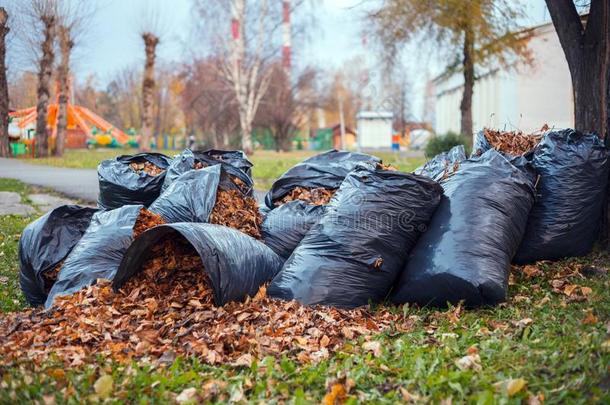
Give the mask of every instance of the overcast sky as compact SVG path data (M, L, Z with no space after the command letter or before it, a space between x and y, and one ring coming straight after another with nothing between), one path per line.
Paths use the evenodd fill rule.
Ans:
M163 41L159 49L159 61L167 63L184 60L189 51L189 38L192 38L192 0L81 0L98 2L98 9L82 47L76 56L74 69L80 81L92 74L96 76L96 86L104 87L115 72L125 66L143 63L144 55L141 39L138 34L141 28L144 14L152 13L157 15L164 34ZM365 63L373 65L376 61L375 49L366 49L362 43L362 31L364 22L361 17L366 7L374 6L377 0L317 0L317 27L305 49L300 50L300 55L307 63L327 68L337 68L343 66L346 61L358 55L367 55ZM442 66L433 61L423 64L421 55L415 57L411 54L406 57L405 64L409 70L414 93L421 95L426 78L439 72ZM529 6L528 19L523 25L533 25L550 20L543 0L522 0ZM415 101L415 110L419 109L419 101ZM419 62L413 64L409 57Z

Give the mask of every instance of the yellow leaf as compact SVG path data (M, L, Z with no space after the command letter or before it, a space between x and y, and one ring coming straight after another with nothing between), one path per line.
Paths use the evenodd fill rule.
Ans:
M344 386L339 383L337 383L332 386L330 390L325 396L323 400L323 405L329 405L340 404L345 401L346 393Z
M104 399L109 397L113 390L113 378L109 375L103 375L97 379L97 380L94 384L94 389L96 393L100 398Z
M525 388L526 384L527 383L525 379L519 378L517 379L511 379L507 380L506 391L508 395L509 396L513 396L518 393Z
M589 295L592 293L592 289L589 287L581 287L581 292L584 296L588 296Z

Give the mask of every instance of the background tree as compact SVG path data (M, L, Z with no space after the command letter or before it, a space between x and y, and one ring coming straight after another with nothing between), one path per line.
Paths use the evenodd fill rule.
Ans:
M47 128L47 115L51 92L51 81L55 56L55 43L58 20L57 4L56 0L31 0L22 2L20 10L25 17L23 31L27 37L26 41L38 56L38 80L36 109L37 113L35 142L36 156L43 157L49 155L49 136Z
M142 82L142 126L141 133L140 150L145 151L150 150L150 144L153 133L153 109L155 85L155 70L156 48L159 43L159 37L150 31L144 31L141 35L144 42L146 59Z
M5 59L6 59L6 37L9 31L8 22L8 14L5 8L0 7L0 157L10 157L8 125L9 123L9 98Z
M314 87L317 72L311 68L307 68L298 75L292 85L281 64L277 63L272 66L271 84L268 91L263 98L255 122L257 126L268 128L273 135L276 151L290 151L295 132L302 126L312 111L319 104Z
M574 96L574 103L575 125L576 129L587 132L594 131L604 138L610 133L610 3L606 0L591 0L588 17L585 22L578 13L577 4L571 0L545 0L549 10L567 60L571 76Z
M511 0L385 0L380 8L370 13L369 17L374 25L374 34L390 53L396 53L402 43L415 39L422 41L432 40L437 47L447 53L446 57L455 61L448 69L450 73L462 71L464 79L464 91L460 107L461 115L461 133L469 135L473 134L472 113L472 99L475 80L475 67L493 63L500 63L508 66L514 63L517 58L530 62L530 57L527 46L528 36L518 32L519 27L516 22L525 14L519 3Z
M59 156L63 155L67 129L67 109L71 84L70 64L73 49L77 43L83 36L88 24L92 18L95 11L93 2L77 2L73 0L61 0L58 4L58 20L59 24L57 34L60 53L61 57L57 68L58 96L57 130L55 141L55 155Z

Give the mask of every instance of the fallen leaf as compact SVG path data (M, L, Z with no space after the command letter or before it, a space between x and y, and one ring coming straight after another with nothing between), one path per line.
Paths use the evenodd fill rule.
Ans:
M405 388L403 387L399 387L399 390L401 394L403 401L408 402L416 402L420 400L420 396L417 395L410 392Z
M586 311L586 315L582 322L583 324L588 325L593 325L597 323L599 321L598 320L597 316L594 315L592 310L590 309Z
M105 399L109 397L113 390L113 379L111 375L105 374L98 378L94 384L94 389L96 393L101 399Z
M236 366L251 367L252 363L253 363L254 359L252 355L248 353L246 353L239 357L233 364Z
M195 403L195 397L197 393L196 389L192 387L184 389L176 398L176 401L178 404Z
M584 296L588 296L589 295L592 293L592 289L589 287L581 287L581 292Z
M456 366L461 370L467 370L471 369L477 371L483 370L482 369L480 356L477 354L473 354L471 355L467 355L455 361Z
M493 385L496 387L496 388L503 391L510 397L515 395L524 389L527 383L526 379L519 378L515 379L509 379L501 381Z
M345 402L346 396L346 391L342 383L334 383L331 387L328 393L324 396L323 401L323 405L330 405L341 404Z
M381 356L382 352L381 347L381 343L378 341L368 341L370 342L365 342L363 345L363 349L367 351L369 351L373 353L375 357L377 357Z

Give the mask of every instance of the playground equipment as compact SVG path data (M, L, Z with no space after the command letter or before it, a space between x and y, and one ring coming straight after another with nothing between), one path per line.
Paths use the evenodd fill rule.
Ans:
M67 131L65 143L66 148L83 148L90 144L94 144L102 146L115 145L127 145L132 138L92 111L82 106L71 104L70 96L67 103ZM36 106L8 113L11 119L16 125L20 132L20 141L27 144L33 142L37 115ZM57 98L55 103L49 104L47 112L47 125L51 132L49 143L54 145L57 134L58 113L59 107Z

